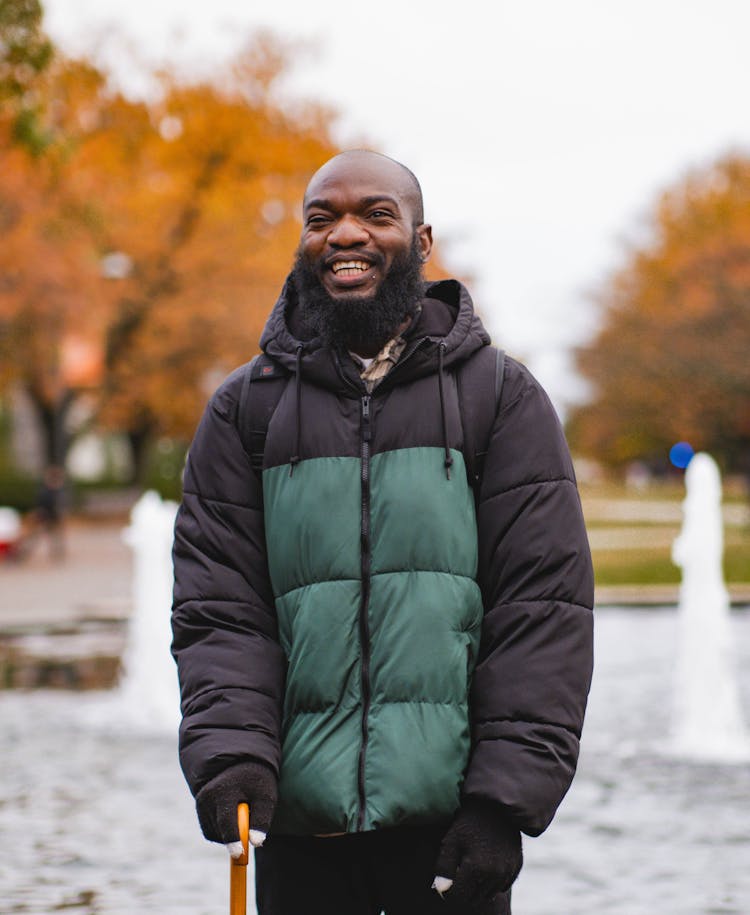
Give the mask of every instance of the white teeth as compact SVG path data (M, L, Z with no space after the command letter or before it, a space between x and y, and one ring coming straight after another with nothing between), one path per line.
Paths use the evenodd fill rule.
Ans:
M368 270L370 265L368 263L356 260L346 261L335 262L332 266L332 270L334 274L338 274L345 271L347 276L359 272L364 272Z

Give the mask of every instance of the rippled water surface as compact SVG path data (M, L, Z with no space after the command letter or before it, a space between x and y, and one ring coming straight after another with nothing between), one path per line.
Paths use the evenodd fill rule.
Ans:
M526 841L526 865L514 891L514 915L698 915L704 913L750 914L750 765L693 764L669 757L668 746L675 611L603 611L597 617L597 665L578 776L552 827L540 838ZM105 723L107 697L101 694L1 693L0 698L0 913L131 915L210 915L228 912L228 866L224 849L202 841L177 761L172 737L123 733ZM750 709L750 613L735 613L733 622L746 718Z

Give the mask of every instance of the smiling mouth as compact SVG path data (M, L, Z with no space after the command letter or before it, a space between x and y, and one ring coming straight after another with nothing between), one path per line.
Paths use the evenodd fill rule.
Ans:
M331 265L331 269L335 276L339 277L350 277L359 276L368 271L371 266L369 263L359 260L350 260L348 261L339 261L335 262Z

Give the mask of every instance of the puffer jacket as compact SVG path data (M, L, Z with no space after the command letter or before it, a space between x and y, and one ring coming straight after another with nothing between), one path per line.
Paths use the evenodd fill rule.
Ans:
M462 365L481 356L489 341L465 289L453 280L427 285L421 313L399 362L369 396L352 361L301 335L289 282L266 325L260 346L291 375L268 426L262 474L253 472L238 431L238 405L246 367L232 374L210 400L190 451L175 536L174 643L182 692L181 765L194 794L219 771L248 757L264 761L281 777L273 831L319 835L446 819L455 811L462 793L492 799L522 830L534 836L546 828L573 778L591 673L593 584L590 557L571 461L558 420L544 391L524 367L509 358L476 504L463 459L464 434L457 385Z

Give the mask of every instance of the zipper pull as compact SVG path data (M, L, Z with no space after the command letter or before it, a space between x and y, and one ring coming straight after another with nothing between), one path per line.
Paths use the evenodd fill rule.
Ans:
M365 394L362 398L362 429L364 441L369 442L371 437L370 422L370 396Z

